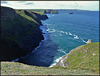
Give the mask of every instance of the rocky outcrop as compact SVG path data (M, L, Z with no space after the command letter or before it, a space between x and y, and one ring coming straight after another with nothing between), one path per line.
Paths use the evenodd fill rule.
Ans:
M39 45L40 41L44 39L41 31L40 28L39 28L42 23L41 24L41 20L47 19L48 18L45 14L44 16L36 14L31 14L33 13L23 10L15 10L11 8L5 7L1 7L1 38L0 57L1 61L8 60L13 60L20 57L27 55L29 53ZM39 18L40 16L41 18L41 19Z

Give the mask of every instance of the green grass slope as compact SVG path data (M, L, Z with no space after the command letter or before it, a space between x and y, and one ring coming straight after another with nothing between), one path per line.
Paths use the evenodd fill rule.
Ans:
M64 65L68 65L65 67L72 69L85 69L92 70L97 73L99 73L99 42L95 42L97 43L90 43L80 46L76 48L71 51L70 50L70 54L64 56L63 58L67 57L65 63L64 61Z
M99 42L95 43L89 43L78 47L74 49L69 53L71 54L68 54L68 57L64 64L70 63L69 64L69 66L67 67L58 66L50 67L44 67L32 66L16 62L1 62L1 75L99 75ZM66 55L63 57L64 58Z
M97 75L90 70L83 70L77 69L78 70L74 69L59 68L55 68L41 67L27 65L16 62L1 62L1 75Z

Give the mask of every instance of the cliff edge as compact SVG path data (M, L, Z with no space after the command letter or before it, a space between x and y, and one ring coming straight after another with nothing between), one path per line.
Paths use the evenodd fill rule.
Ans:
M15 9L17 10L7 7L2 7L1 5L1 38L0 57L1 61L9 60L13 60L20 57L27 55L29 53L35 48L39 45L40 41L44 39L42 35L42 33L39 27L41 26L39 25L43 25L42 24L40 20L44 20L49 18L44 14L36 13L35 13L31 11L23 10L19 10Z

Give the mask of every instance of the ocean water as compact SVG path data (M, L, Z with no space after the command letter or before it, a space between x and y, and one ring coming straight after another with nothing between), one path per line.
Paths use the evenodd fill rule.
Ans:
M42 30L45 39L41 41L40 45L33 51L34 52L30 54L30 55L23 59L24 62L31 65L44 66L51 67L55 65L61 58L63 56L69 53L70 51L71 50L81 45L83 45L87 43L88 39L92 39L93 42L98 42L99 40L99 12L97 11L77 11L73 10L75 11L59 11L59 14L48 14L46 15L50 18L49 19L42 21L43 26L40 27ZM73 14L68 14L69 12L73 12Z

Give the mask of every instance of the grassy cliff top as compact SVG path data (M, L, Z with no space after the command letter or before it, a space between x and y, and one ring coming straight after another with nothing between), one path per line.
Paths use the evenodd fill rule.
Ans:
M72 50L71 50L69 54L62 57L64 58L61 59L66 59L64 63L65 67L72 69L86 69L96 71L94 72L99 73L99 49L100 45L99 47L99 42L95 42L97 43L89 43L78 47ZM61 64L61 63L62 62L58 63ZM57 66L59 66L58 64Z

